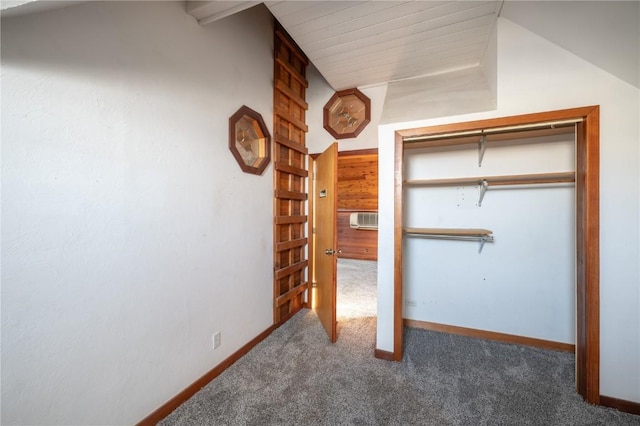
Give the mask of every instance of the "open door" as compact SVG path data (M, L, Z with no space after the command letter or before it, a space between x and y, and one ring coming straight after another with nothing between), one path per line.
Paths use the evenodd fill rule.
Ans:
M316 312L331 341L335 342L337 338L336 303L337 285L337 162L338 144L334 143L314 161L315 176L313 188L313 226L314 230L313 241L313 269L315 288L315 306Z

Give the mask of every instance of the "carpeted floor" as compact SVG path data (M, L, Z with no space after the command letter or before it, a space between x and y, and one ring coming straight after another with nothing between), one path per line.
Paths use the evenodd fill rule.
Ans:
M377 314L377 262L349 259L338 259L338 275L337 286L338 290L337 299L337 318L346 318L375 317Z
M375 341L375 318L349 316L346 309L339 318L339 341L332 346L313 311L301 311L164 420L163 425L640 425L640 417L584 403L574 390L574 362L571 354L506 344L414 329L405 329L405 355L402 363L383 361L373 357ZM355 271L356 280L365 275L353 264L340 265L339 280L345 280L345 269Z

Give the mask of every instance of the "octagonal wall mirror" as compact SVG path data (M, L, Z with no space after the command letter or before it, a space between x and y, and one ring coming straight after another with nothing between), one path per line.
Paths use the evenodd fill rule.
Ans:
M356 88L336 92L328 101L323 110L323 126L329 133L337 139L354 138L363 130L370 121L370 99Z
M247 173L261 175L270 161L270 135L261 115L255 111L244 105L229 118L229 148L242 170Z

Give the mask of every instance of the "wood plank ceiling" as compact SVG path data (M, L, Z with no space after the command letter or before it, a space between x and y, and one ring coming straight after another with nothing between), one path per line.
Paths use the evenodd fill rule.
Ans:
M335 90L372 85L443 73L478 66L485 53L503 1L280 1L268 1L264 3L327 81ZM212 22L260 3L255 1L187 1L187 12L204 24Z
M360 87L442 73L477 66L484 56L502 1L267 1L265 4L305 53L332 87L337 90L353 87Z

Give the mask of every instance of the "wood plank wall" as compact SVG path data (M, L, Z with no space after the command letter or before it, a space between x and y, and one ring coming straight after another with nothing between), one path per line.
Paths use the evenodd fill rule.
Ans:
M276 21L274 35L274 154L274 324L279 325L303 307L305 291L308 287L308 262L306 252L308 240L305 236L307 219L305 205L307 198L306 180L308 176L307 161L306 133L308 129L305 120L307 105L305 97L308 84L306 77L307 58Z
M350 213L355 212L377 212L378 208L378 149L350 151L338 152L338 248L343 252L338 257L365 260L377 260L377 246L378 230L358 230L350 228Z

